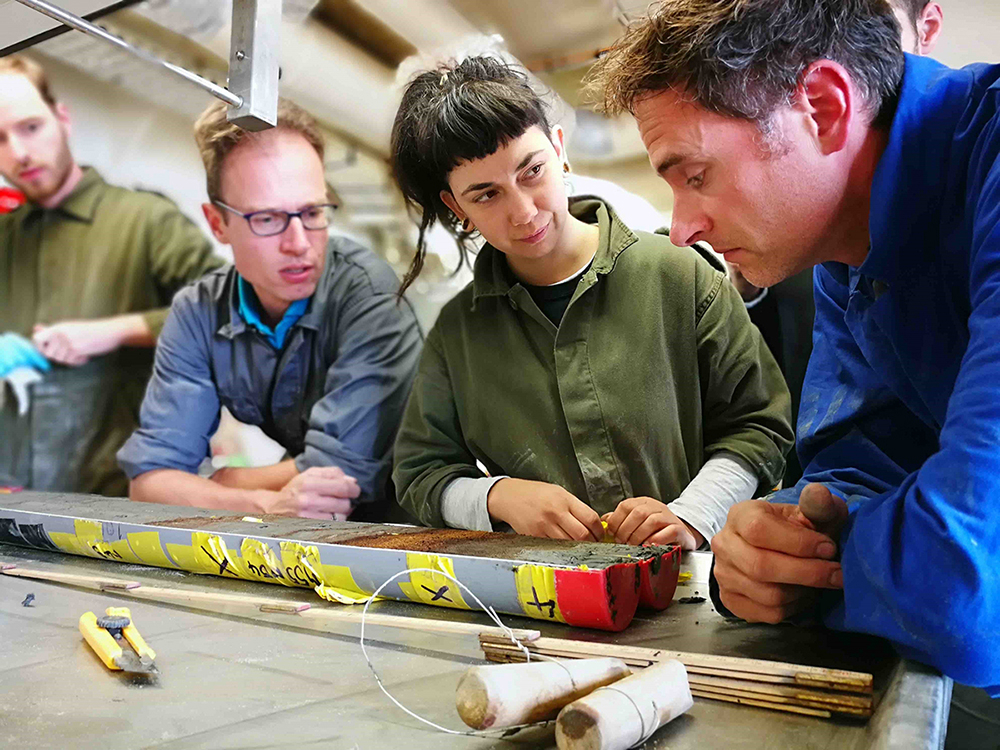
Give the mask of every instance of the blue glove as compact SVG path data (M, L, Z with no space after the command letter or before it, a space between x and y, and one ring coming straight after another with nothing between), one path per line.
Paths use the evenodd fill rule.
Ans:
M0 378L4 377L12 371L20 367L31 367L44 372L49 370L51 366L49 362L34 346L31 342L16 333L9 332L0 335Z

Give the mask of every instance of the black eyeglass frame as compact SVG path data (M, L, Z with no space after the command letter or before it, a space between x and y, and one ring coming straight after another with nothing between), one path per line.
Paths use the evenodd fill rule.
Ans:
M307 231L318 231L328 228L330 224L330 212L335 211L340 207L336 204L332 203L315 204L297 212L290 212L277 209L268 209L246 213L240 211L218 200L214 200L212 203L246 220L252 233L258 236L276 236L285 232L290 224L292 219L298 217ZM285 221L280 230L267 233L262 233L255 230L252 221L252 217L263 214L284 215ZM318 208L331 209L323 214L327 217L327 223L321 227L307 227L303 215L308 212Z

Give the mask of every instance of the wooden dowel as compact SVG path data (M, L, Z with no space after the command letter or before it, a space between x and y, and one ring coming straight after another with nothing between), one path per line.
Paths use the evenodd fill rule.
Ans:
M658 729L692 707L693 701L684 665L674 660L659 663L607 687L599 689L565 707L559 714L556 723L556 740L559 750L627 750L650 738Z
M360 624L363 610L358 606L328 604L317 599L313 601L279 599L240 594L201 591L168 587L147 586L138 582L54 571L17 567L0 571L2 575L41 580L100 591L110 592L136 599L181 605L200 610L257 619L259 614L284 614L295 618L297 625L317 630L327 630L330 624ZM484 633L511 644L509 637L498 627L459 622L374 613L370 611L365 619L367 625L476 637ZM522 642L529 642L540 637L540 631L517 629L512 631L515 637Z
M0 573L7 576L36 579L100 590L129 590L137 588L141 585L139 582L120 579L66 573L57 571L27 569L16 565L6 564L0 567Z
M463 721L472 728L481 730L493 727L507 727L554 719L563 707L601 687L618 681L630 675L632 671L620 660L606 657L596 659L545 661L526 663L471 667L463 674L456 691L456 708Z

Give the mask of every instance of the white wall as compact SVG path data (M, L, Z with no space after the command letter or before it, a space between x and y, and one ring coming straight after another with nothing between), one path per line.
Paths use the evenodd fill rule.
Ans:
M943 32L932 56L952 67L959 67L975 62L1000 62L1000 0L938 0L944 12Z

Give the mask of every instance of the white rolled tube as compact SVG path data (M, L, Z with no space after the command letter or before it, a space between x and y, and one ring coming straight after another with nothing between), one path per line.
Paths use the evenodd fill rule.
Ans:
M556 724L556 740L559 750L626 750L646 740L659 728L685 712L694 704L685 668L680 661L666 661L647 668L610 686L604 687L568 705L559 713Z
M469 726L476 729L512 726L555 718L561 708L601 687L620 680L632 672L622 660L615 658L597 658L574 660L548 660L529 663L471 667L462 677L456 690L456 707L463 721Z

